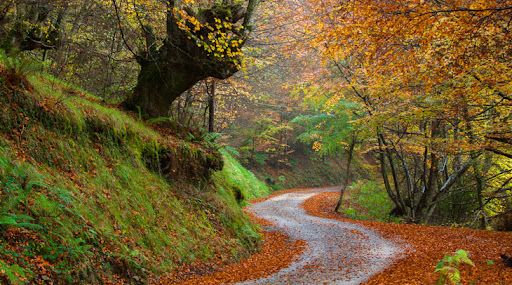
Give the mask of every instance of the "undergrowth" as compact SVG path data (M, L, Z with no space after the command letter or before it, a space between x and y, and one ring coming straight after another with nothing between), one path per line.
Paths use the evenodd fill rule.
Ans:
M399 222L395 217L390 216L390 213L393 208L393 203L388 197L386 192L374 181L365 181L361 180L352 184L352 185L348 187L346 194L348 197L342 213L351 219L366 220L389 221Z
M267 185L261 181L251 172L245 168L226 150L220 150L224 158L224 169L214 176L215 183L223 188L235 190L234 194L240 203L251 199L268 195L270 191Z
M145 123L118 109L104 103L101 99L39 71L27 72L11 59L12 68L5 68L6 56L0 55L0 281L16 284L43 283L48 280L56 280L60 283L100 283L110 280L129 280L136 283L143 283L146 277L172 270L183 264L222 256L223 259L238 258L248 253L259 241L257 230L243 213L240 206L249 198L265 195L267 191L265 186L226 153L221 154L210 145L199 142L189 142L170 136L163 136ZM210 179L211 174L222 167L223 155L227 165Z

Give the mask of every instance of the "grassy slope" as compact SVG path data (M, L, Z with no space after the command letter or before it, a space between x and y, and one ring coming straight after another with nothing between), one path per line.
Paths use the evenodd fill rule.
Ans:
M270 165L250 165L248 166L260 179L265 180L270 179L274 184L270 186L275 190L279 190L300 187L319 187L337 185L341 183L344 173L342 163L333 159L325 161L303 155L297 157L292 154L291 160L292 165L289 167L276 168Z
M179 176L164 176L152 166L164 153L176 158L177 172L191 172L221 159L219 153L199 144L162 136L157 132L115 108L104 105L100 99L42 73L33 73L24 80L12 72L24 73L22 63L0 58L0 93L0 270L1 278L16 283L57 278L62 281L81 280L85 283L99 283L102 279L111 280L121 279L142 280L148 275L168 271L183 263L218 257L228 259L246 254L260 240L257 231L244 215L240 206L244 201L236 198L239 190L248 198L267 194L268 190L225 152L226 168L214 174L213 183Z
M224 158L224 169L215 176L217 184L226 189L234 189L236 198L238 193L239 200L249 200L267 195L269 194L269 190L266 184L258 179L253 173L245 168L231 155L227 151L223 150L221 152ZM226 179L217 179L221 177Z

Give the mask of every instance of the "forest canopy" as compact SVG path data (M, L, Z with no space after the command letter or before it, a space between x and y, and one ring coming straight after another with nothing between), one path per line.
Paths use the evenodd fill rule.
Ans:
M308 21L312 47L320 51L333 73L329 83L322 85L331 96L324 106L324 111L336 107L339 100L348 100L360 104L354 124L359 136L366 141L367 149L377 153L386 190L396 206L396 211L417 222L428 222L444 203L452 199L463 199L460 193L474 193L479 205L475 209L484 225L489 214L487 206L500 197L509 197L511 175L512 143L511 115L512 105L512 51L510 27L512 10L510 1L469 1L459 0L437 1L311 1L309 7L316 17ZM498 201L496 207L510 207Z

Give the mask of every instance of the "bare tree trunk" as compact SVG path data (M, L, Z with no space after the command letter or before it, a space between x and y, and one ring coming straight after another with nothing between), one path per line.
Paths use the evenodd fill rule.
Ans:
M351 180L351 167L356 140L355 136L353 136L349 147L348 154L347 164L345 176L345 180L343 184L340 189L340 196L337 204L335 210L336 212L340 212L343 202L346 189Z
M208 125L208 131L211 133L215 132L215 84L215 80L212 80L211 84L211 88L209 93L208 96L208 106L209 110Z
M405 213L406 209L406 207L404 201L400 192L400 185L397 172L396 170L395 163L393 159L393 155L389 148L389 146L386 141L383 135L379 133L379 137L383 146L384 146L384 153L388 160L393 180L393 186L394 184L396 202L399 206L401 211ZM384 163L386 163L385 161L384 159Z
M398 203L396 195L393 192L390 184L386 166L385 153L384 155L383 145L381 140L379 136L378 140L379 146L379 156L378 156L380 164L381 175L383 179L386 191L387 191L388 195L391 199L395 205L395 209L402 210L399 203Z
M476 182L477 194L477 200L479 207L479 211L481 211L480 218L480 228L484 230L487 226L487 220L484 214L483 215L484 207L483 197L484 181L477 163L473 164L474 176Z

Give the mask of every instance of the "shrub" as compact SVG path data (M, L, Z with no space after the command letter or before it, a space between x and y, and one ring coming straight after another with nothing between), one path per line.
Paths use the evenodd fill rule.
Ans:
M375 181L358 181L349 187L348 194L351 198L350 199L351 203L355 204L354 207L344 208L343 213L347 216L354 219L369 220L389 221L391 218L389 214L394 205L387 195L387 194Z
M461 276L459 266L464 264L472 266L475 266L473 262L469 257L468 251L462 250L458 250L452 255L447 255L438 263L436 267L435 272L439 274L436 284L440 285L451 284L461 284Z

